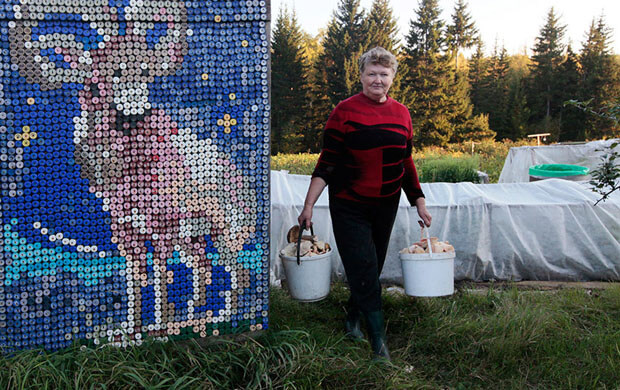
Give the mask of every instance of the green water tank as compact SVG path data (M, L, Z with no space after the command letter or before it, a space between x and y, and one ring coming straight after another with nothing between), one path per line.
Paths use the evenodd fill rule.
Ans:
M530 182L540 180L551 178L556 178L574 181L580 181L588 179L589 168L577 165L565 164L542 164L529 167L529 172Z

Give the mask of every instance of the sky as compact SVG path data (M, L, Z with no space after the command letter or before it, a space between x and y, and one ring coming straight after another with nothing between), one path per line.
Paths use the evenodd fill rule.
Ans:
M487 54L491 53L496 42L500 47L504 46L510 54L524 53L525 49L530 56L536 38L546 21L547 12L553 7L560 19L560 23L567 25L565 44L570 39L575 51L579 50L593 19L603 14L607 25L613 29L612 42L611 47L616 54L620 54L620 0L468 0L468 9L482 36ZM338 0L271 0L272 20L275 20L280 9L284 5L295 10L299 21L304 30L314 35L322 28L326 26L338 4ZM397 17L402 39L408 32L410 20L416 16L414 10L418 8L418 0L391 0L392 9ZM438 0L442 11L442 20L450 22L456 0ZM362 7L369 10L373 0L361 0Z

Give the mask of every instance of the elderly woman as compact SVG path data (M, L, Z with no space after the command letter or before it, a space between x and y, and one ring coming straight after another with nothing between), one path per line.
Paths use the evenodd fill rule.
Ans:
M412 206L416 207L419 215L428 227L431 223L431 216L425 205L425 200L411 155L412 147L412 122L407 108L387 95L397 70L397 61L394 55L379 46L363 54L360 61L362 92L339 103L328 118L324 133L323 148L308 190L303 210L298 219L300 226L311 227L313 206L325 187L329 185L329 206L336 242L345 270L351 294L349 299L345 324L347 335L354 338L364 338L360 328L361 316L365 317L372 350L375 356L389 360L389 351L386 343L379 276L382 270L402 188Z

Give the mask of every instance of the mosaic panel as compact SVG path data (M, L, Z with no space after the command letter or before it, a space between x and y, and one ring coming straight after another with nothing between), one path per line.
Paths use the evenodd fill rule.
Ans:
M148 336L166 339L213 336L268 328L269 184L269 5L262 1L89 0L2 0L0 6L0 350L7 352L38 347L54 350L76 343L138 344Z

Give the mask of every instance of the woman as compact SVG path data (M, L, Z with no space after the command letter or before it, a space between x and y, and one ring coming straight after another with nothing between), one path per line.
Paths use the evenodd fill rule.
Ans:
M412 207L416 206L419 215L426 225L430 226L432 218L425 205L425 200L411 155L412 147L412 124L408 109L387 95L397 70L397 61L394 55L379 46L363 54L360 61L362 92L339 103L328 119L324 134L323 149L313 174L302 212L298 218L300 226L311 227L313 206L325 187L329 184L329 199L330 211L336 243L344 266L351 293L348 305L345 327L347 334L354 338L363 338L360 328L361 315L365 316L372 349L375 356L390 359L385 337L379 277L383 266L390 236L398 206L402 187Z

